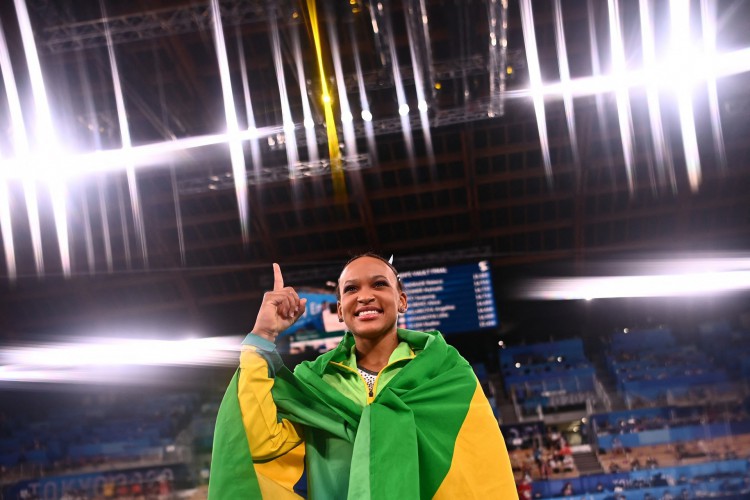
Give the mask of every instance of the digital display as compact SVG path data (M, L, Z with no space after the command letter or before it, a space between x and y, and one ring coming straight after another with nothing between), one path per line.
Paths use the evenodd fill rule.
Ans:
M343 336L345 325L338 321L338 316L336 310L336 297L333 293L321 291L312 292L308 291L299 291L299 297L308 299L304 313L296 323L286 330L282 335L290 337L290 353L295 354L310 350L318 352L325 352L337 346Z
M437 330L445 334L465 332L498 326L491 275L489 265L485 260L478 263L430 268L421 270L402 272L400 276L408 299L408 308L406 313L400 320L399 326L410 329L426 331Z

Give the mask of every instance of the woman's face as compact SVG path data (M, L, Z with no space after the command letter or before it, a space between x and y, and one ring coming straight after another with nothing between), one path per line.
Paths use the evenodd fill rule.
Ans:
M374 339L391 332L396 332L398 309L405 310L407 305L407 298L405 293L399 290L397 279L390 267L378 259L370 257L362 257L349 263L342 273L339 279L339 285L340 299L338 303L338 314L343 320L349 330L356 336L370 339Z

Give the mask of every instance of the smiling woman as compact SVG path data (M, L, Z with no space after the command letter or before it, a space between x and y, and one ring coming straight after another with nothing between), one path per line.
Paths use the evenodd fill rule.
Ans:
M275 351L274 339L304 313L305 303L291 287L285 287L279 266L274 263L274 287L264 297L253 331L244 341L239 367L224 397L217 419L209 491L211 499L260 498L302 498L297 494L306 490L311 498L389 499L394 498L517 498L509 458L495 417L469 364L436 332L420 332L397 328L398 316L406 311L408 302L394 266L375 254L363 254L346 263L337 283L338 316L348 329L339 346L311 362L301 363L291 374ZM299 481L306 476L306 487Z

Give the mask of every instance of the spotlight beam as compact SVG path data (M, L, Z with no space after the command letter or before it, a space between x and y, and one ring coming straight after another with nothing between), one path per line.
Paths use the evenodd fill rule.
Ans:
M342 63L335 15L329 1L325 7L328 29L328 41L332 59L338 95L338 101L345 147L345 156L358 155L357 150L356 137L353 125L353 117L347 94L347 88Z
M709 109L711 120L712 132L715 152L720 170L725 171L727 164L718 98L718 93L716 77L709 75L707 79ZM702 22L703 42L706 53L710 56L715 55L716 49L716 15L717 3L712 0L701 0L701 16Z
M8 277L11 282L15 282L17 276L17 272L13 231L10 207L10 201L7 183L4 178L0 180L0 235L3 241L3 247ZM0 153L0 171L3 167L3 158Z
M573 99L570 90L570 75L565 36L562 11L561 0L554 0L553 4L557 52L561 83L564 89L563 98L564 107L571 146L574 164L576 168L580 168L580 158L578 142L575 121L575 113Z
M2 63L2 72L9 104L13 130L15 153L16 157L21 159L20 163L23 169L28 171L32 165L29 158L30 150L19 96L16 85L8 49L5 38L3 34L0 46L0 52ZM32 243L36 273L41 276L44 272L44 255L43 255L36 186L32 179L24 178L23 183L24 196ZM28 18L28 14L23 3L16 0L16 6L23 43L30 72L35 71L38 78L32 78L32 92L40 92L38 80L42 77L39 65L33 66L34 53L33 36ZM7 163L4 174L8 175L13 166ZM46 98L38 104L44 105ZM36 112L43 114L41 108ZM32 47L26 47L30 43Z
M105 33L107 40L107 47L113 83L116 107L122 147L123 152L128 152L132 147L129 127L117 61L108 23L105 23ZM141 251L144 267L148 268L148 251L145 233L145 229L135 169L129 161L125 166L134 226ZM106 18L103 0L100 0L101 9ZM123 241L127 241L124 231ZM126 226L123 218L123 230ZM128 269L131 263L128 262ZM129 256L129 251L125 253Z
M305 129L305 134L308 157L308 161L313 162L320 161L315 126L315 122L313 118L312 111L308 95L302 53L299 34L299 26L293 26L291 32L293 56L297 70L297 75L303 112L303 125Z
M687 48L691 46L690 41L690 3L678 0L670 0L671 39L671 57L674 67L673 73L677 73L675 80L677 98L683 144L683 148L689 183L692 191L697 191L701 181L701 169L694 118L691 82L687 77L693 62L689 58Z
M0 25L0 71L3 77L11 117L14 145L17 156L28 156L28 146L22 112L9 53L1 23ZM0 213L0 229L2 233L7 271L10 279L15 280L17 274L12 226L12 221L10 215L10 202L7 186L6 161L0 157ZM43 272L43 263L41 247L41 236L35 195L36 190L33 182L27 180L23 182L28 217L37 274Z
M71 267L67 220L66 189L60 171L60 165L56 157L59 153L59 144L55 133L44 81L29 15L24 0L15 0L16 12L29 74L35 110L35 124L36 144L45 151L39 162L31 165L33 170L44 170L53 210L57 240L63 273L67 278L71 273Z
M299 160L295 131L296 126L292 118L285 76L278 25L277 21L275 17L270 17L269 21L273 60L274 64L280 99L282 119L284 134L284 139L290 177L294 177L294 169Z
M357 42L354 29L354 21L349 23L350 38L352 42L352 50L354 59L355 69L360 100L360 104L366 139L370 156L374 159L374 163L377 163L377 149L375 141L375 135L372 120L372 116L365 86Z
M646 89L652 144L654 153L656 168L658 172L659 183L664 185L668 176L673 192L676 192L676 181L674 173L674 167L670 148L665 139L661 115L658 91L658 85L656 81L646 82ZM639 0L641 36L643 51L643 62L645 71L649 73L655 73L657 67L652 19L649 0Z
M408 101L407 103L405 88L400 69L395 41L392 35L393 31L390 8L390 0L384 0L378 3L377 13L383 20L381 30L386 31L383 34L387 41L393 78L399 110L402 131L410 164L414 166L415 160L415 154L410 119L408 115L409 111Z
M411 1L405 10L407 33L408 38L416 92L417 96L419 117L424 139L428 163L433 168L435 164L435 158L432 143L428 113L428 106L425 89L425 75L423 75L423 66L420 61L420 58L425 56L416 50L419 45L416 38L419 31L418 26L414 26L415 21L422 21L417 24L426 25L428 20L426 13L416 12L414 4Z
M536 41L532 5L531 0L522 0L520 4L522 27L530 80L530 93L533 101L539 134L545 172L549 189L553 189L553 179L545 111L543 84Z
M135 169L156 168L168 162L186 160L184 153L190 150L226 144L233 138L227 133L217 133L133 146L127 154L121 149L100 150L68 155L65 160L66 171L59 174L68 179L90 175L114 173L125 170L126 161L132 161ZM604 74L570 79L570 85L572 97L596 96L614 92L620 83L629 88L645 87L649 82L656 81L658 87L668 88L672 80L657 72L653 73L643 69L637 69L628 73L622 82L618 82L613 75ZM717 79L743 73L750 72L750 47L716 55L714 60L701 59L697 54L694 65L705 65L707 71L696 78L706 78L709 74L714 75ZM17 156L5 158L5 170L0 173L7 181L18 180L45 181L44 173L27 169L24 162L39 162L38 154L30 153L25 159ZM281 126L270 126L255 129L241 130L234 136L241 141L267 137L284 131ZM560 82L545 84L539 92L544 98L561 98L565 89ZM532 89L526 88L506 92L506 99L528 99L532 97Z
M634 176L635 168L634 161L632 121L628 91L628 87L621 83L626 74L626 68L624 46L621 30L621 24L618 0L608 0L608 13L612 62L612 74L616 82L615 94L619 126L628 186L631 196L634 192Z
M256 131L256 124L251 96L247 71L245 54L240 31L238 27L236 33L242 84L245 104L246 121L248 130L252 131ZM262 167L262 159L260 149L259 139L257 135L250 138L250 142L251 156L254 170L257 174Z
M233 95L220 8L218 0L211 0L212 24L216 54L220 75L223 102L227 127L228 143L235 186L235 190L238 206L238 213L240 221L242 240L244 245L249 245L249 222L248 199L244 154L240 137Z

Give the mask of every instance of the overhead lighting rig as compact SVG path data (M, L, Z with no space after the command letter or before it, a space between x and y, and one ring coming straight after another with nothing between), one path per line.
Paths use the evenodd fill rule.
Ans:
M247 170L247 185L256 185L330 175L331 171L331 162L327 159L310 162L298 162L290 169L286 165ZM235 189L235 180L233 174L228 171L222 174L215 174L187 179L177 183L179 195L191 195L213 191L221 191ZM341 158L341 166L344 171L354 171L366 169L372 166L369 155L365 153Z

